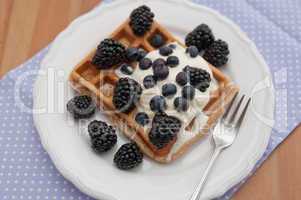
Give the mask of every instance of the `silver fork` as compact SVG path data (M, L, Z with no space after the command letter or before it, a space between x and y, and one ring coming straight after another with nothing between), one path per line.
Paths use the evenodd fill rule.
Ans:
M237 118L237 114L242 103L245 97L245 95L242 96L229 119L228 118L230 111L234 104L235 100L238 95L238 93L236 93L229 105L226 111L221 119L216 125L213 131L213 138L215 145L215 149L211 159L200 181L190 199L191 200L198 200L202 190L205 184L209 174L217 158L221 152L223 150L233 144L246 112L251 100L251 98L249 98L247 102L239 116L237 120L234 120Z

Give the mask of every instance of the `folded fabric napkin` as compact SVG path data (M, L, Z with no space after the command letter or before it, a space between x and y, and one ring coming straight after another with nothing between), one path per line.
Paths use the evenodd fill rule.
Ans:
M56 169L40 143L38 134L34 126L32 114L23 112L15 104L15 87L20 88L19 92L22 102L32 107L32 87L42 60L47 53L49 48L45 48L31 59L6 75L0 82L0 195L1 199L92 199L76 189L71 183L64 179ZM269 145L263 157L254 168L253 172L290 133L301 120L301 60L301 13L301 3L296 0L287 1L283 0L234 0L230 1L210 0L194 0L194 2L214 8L234 21L243 29L256 44L258 48L265 58L272 72L276 98L275 123ZM246 179L218 199L229 199L239 188ZM25 73L30 73L30 76L20 82L15 79ZM105 3L111 2L107 0Z

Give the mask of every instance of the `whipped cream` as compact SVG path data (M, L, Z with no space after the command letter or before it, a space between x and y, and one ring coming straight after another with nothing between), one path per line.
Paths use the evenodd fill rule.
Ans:
M131 78L135 80L140 84L143 89L139 104L138 103L137 108L138 112L146 112L151 120L154 116L154 112L150 108L150 101L153 96L158 95L162 95L162 86L167 83L171 83L175 84L177 88L177 92L174 96L170 98L166 97L167 108L165 111L166 114L176 117L181 120L182 124L182 128L178 134L177 142L174 144L170 153L170 156L175 152L187 141L196 136L207 123L208 117L204 114L202 110L206 106L210 99L210 92L211 92L217 89L217 83L212 74L212 72L207 62L200 56L193 58L189 56L191 55L185 53L186 48L175 42L173 43L176 47L173 51L172 55L179 57L179 64L175 67L169 69L169 74L167 78L161 81L158 81L156 85L152 88L146 89L143 85L143 80L145 76L153 74L152 67L146 70L142 70L137 66L134 71L133 75L125 75L118 69L114 72L120 77L127 77ZM189 109L185 112L180 112L176 111L174 107L173 102L176 97L181 96L182 87L176 83L176 75L184 69L187 65L205 70L210 74L211 80L209 88L204 92L202 92L196 89L194 99L189 102ZM150 52L145 56L153 61L159 58L162 58L166 60L167 57L160 55L159 50L154 51ZM193 119L195 119L192 129L188 131L184 129L190 124ZM145 127L145 133L148 134L148 129L151 129L151 124L147 127Z

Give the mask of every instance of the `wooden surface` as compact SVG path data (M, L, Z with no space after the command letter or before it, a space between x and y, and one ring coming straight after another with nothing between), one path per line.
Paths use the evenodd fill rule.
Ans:
M8 71L28 59L54 39L54 37L70 23L76 17L88 11L100 1L98 0L0 0L0 77ZM239 200L267 200L271 199L276 200L297 200L301 199L301 147L300 143L301 139L301 127L299 127L272 155L248 182L242 188L235 196L234 199Z

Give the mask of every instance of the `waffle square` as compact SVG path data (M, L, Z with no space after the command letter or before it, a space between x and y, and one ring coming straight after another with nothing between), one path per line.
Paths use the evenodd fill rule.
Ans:
M202 128L198 134L185 143L175 152L170 152L172 144L162 150L158 150L149 140L145 131L135 120L135 110L126 114L118 112L114 107L112 102L113 94L113 90L119 78L115 72L116 66L109 70L98 70L91 62L92 58L97 50L95 49L90 53L79 63L75 67L71 73L69 79L72 87L80 93L88 94L95 97L98 103L115 125L119 127L122 133L132 140L136 142L144 153L156 161L163 163L168 163L177 159L191 148L191 146L202 138L222 115L225 107L232 99L239 88L233 84L229 78L216 68L210 65L212 73L218 84L218 89L210 94L210 100L203 110L204 113L208 116L208 120L206 126ZM135 47L142 48L148 52L156 50L150 43L150 40L154 34L160 34L164 39L166 43L178 42L180 44L185 46L163 27L154 20L151 30L146 33L143 37L138 37L133 33L129 24L129 20L127 20L117 28L110 36L112 38L119 41L127 47ZM138 66L134 63L130 64L134 67Z

